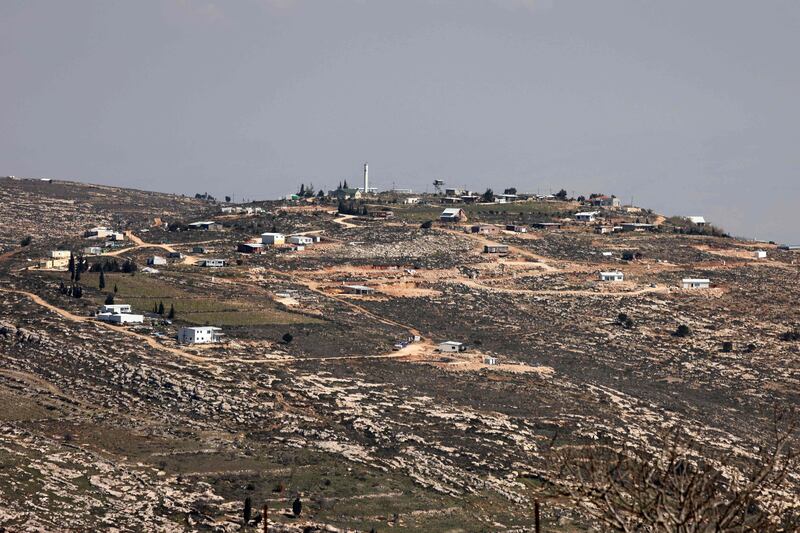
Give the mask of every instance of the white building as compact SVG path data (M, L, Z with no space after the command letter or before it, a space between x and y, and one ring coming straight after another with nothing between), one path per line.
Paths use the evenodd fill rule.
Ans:
M686 219L695 224L699 226L703 226L707 224L703 216L687 216Z
M118 314L127 313L131 313L131 304L104 304L100 309L100 313L113 313Z
M483 359L484 364L491 365L497 365L497 358L493 356L485 356Z
M600 271L599 276L600 280L606 282L620 282L624 280L624 276L623 272L619 271Z
M101 312L96 315L95 318L102 321L118 324L135 323L143 323L144 316L140 314L120 313L115 313Z
M466 215L462 209L458 208L445 208L440 215L440 221L445 222L457 222L464 221L467 219Z
M351 294L366 295L371 295L375 293L375 288L362 285L344 285L343 287L346 292Z
M111 235L113 231L105 227L94 227L84 232L84 237L94 239L100 239L105 238Z
M685 289L708 289L710 286L710 279L694 278L684 278L682 281L682 287Z
M68 250L54 250L50 252L50 257L53 259L68 259L72 254L72 252Z
M466 350L466 347L463 343L454 341L446 341L438 344L438 351L443 352L461 352Z
M420 198L418 197L409 197L403 199L403 204L412 205L419 204L420 202Z
M754 258L757 259L763 259L767 258L767 252L763 250L758 250L754 252Z
M291 244L302 245L310 245L314 243L314 239L311 237L303 235L293 235L288 238L288 242Z
M83 248L83 253L86 255L92 256L101 255L102 253L102 248L98 246L89 246L91 247L87 247Z
M159 265L166 265L167 263L167 259L161 256L152 256L147 259L147 264L152 266Z
M177 337L178 341L182 343L214 343L221 342L221 337L223 336L221 328L210 326L203 326L199 327L181 327L178 332Z
M576 213L574 217L576 221L587 222L592 222L596 220L596 216L600 213L596 211L590 212L584 212Z
M264 244L272 245L285 244L285 235L280 233L262 233L261 236L261 242Z
M226 263L226 259L206 259L202 261L201 265L205 267L224 267Z

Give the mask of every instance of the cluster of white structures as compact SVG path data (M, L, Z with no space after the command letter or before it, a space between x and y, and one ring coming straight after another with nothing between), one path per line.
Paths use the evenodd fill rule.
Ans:
M139 323L143 323L145 317L141 314L136 314L132 313L130 304L106 304L101 307L99 311L95 316L98 320L116 324Z

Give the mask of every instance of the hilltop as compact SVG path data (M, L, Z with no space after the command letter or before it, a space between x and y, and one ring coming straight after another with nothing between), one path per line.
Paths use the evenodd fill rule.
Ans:
M244 498L251 498L254 517L267 502L273 531L407 531L532 531L534 500L541 500L544 531L589 531L596 523L589 512L564 494L555 452L604 445L656 457L676 428L692 436L731 487L742 480L759 445L768 444L776 410L796 407L800 398L799 253L767 243L738 240L711 225L591 198L510 198L506 203L455 202L436 195L330 193L319 197L242 204L70 182L0 179L0 425L0 525L12 529L240 530ZM793 464L784 483L774 485L767 514L785 519L799 504L800 473ZM182 328L219 327L223 342L189 344L175 340ZM98 320L97 309L112 300L143 320L129 324ZM289 512L296 497L304 503L297 519ZM443 209L454 209L455 216L442 220Z

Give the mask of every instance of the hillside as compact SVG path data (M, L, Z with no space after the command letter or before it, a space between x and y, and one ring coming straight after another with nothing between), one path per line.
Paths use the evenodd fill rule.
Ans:
M768 445L776 411L796 408L800 399L800 266L796 252L722 236L644 210L598 209L597 221L576 222L575 213L590 210L574 201L535 201L465 206L466 222L440 223L441 204L406 205L388 200L364 202L368 215L339 216L334 203L261 202L236 209L194 198L75 183L0 179L0 502L0 525L14 531L75 530L239 531L245 497L253 501L253 517L267 504L272 531L532 531L534 500L541 501L543 531L589 531L597 522L565 492L555 462L560 452L603 444L657 457L676 429L691 436L726 482L734 486L753 463L758 445ZM773 518L787 520L800 505L800 472L793 464L763 510ZM252 255L236 248L266 232L313 237L302 249L279 244ZM110 297L145 317L141 324L116 325L91 316ZM180 327L220 326L226 342L207 344L177 343ZM62 263L45 263L59 249L87 262L77 281ZM106 226L125 237L109 244L83 237L94 226ZM466 351L446 352L438 347L445 340L463 343ZM685 288L683 279L708 279L709 288ZM622 281L600 281L600 272L622 272ZM166 260L147 273L142 270L154 254ZM197 221L217 222L209 230L189 229ZM224 268L202 266L207 259L224 259ZM289 511L297 497L303 502L299 518ZM252 522L245 531L262 531Z

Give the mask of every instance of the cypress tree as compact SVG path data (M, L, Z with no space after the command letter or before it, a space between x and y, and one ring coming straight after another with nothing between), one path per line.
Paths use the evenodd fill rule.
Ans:
M165 311L165 308L162 300L160 303L159 301L158 309L157 311L159 315L163 315Z
M100 273L98 286L100 290L104 289L106 285L104 273L101 269Z
M252 511L252 502L251 497L245 497L244 505L243 516L245 524L247 524L250 522Z
M171 304L170 309L168 315L168 319L174 319L175 315L175 313L174 304Z

